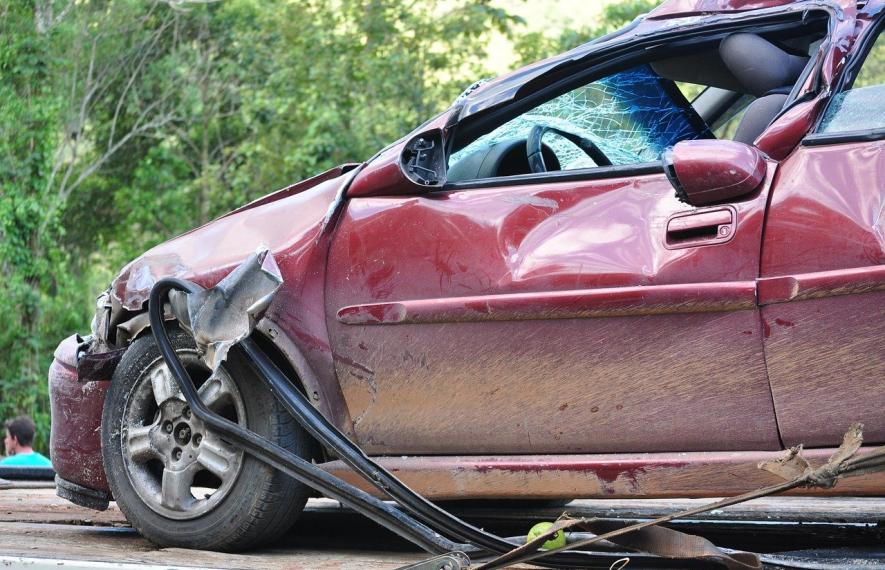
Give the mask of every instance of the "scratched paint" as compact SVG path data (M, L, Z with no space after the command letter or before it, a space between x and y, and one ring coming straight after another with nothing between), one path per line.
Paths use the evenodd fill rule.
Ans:
M321 411L350 434L349 404L359 440L369 451L403 453L408 449L445 451L470 445L481 451L509 453L527 449L578 453L611 450L774 449L778 444L761 348L810 332L802 317L778 313L772 320L742 305L706 314L685 314L672 302L659 314L609 315L605 318L542 320L528 328L511 319L392 327L344 327L336 321L337 311L346 305L487 295L750 281L756 278L766 192L740 202L737 213L739 233L729 244L664 252L662 233L670 216L684 212L662 175L543 187L537 192L508 188L417 197L370 198L382 190L392 196L414 194L398 168L402 140L355 180L353 197L333 242L333 274L326 278L326 251L338 210L330 210L352 165L282 190L146 253L123 272L112 290L123 307L139 311L154 280L167 275L189 277L204 285L214 284L262 242L270 245L288 282L260 327L292 361ZM783 4L780 0L677 0L657 10L657 17L680 16L670 21L647 19L623 37L642 36L692 25L747 19L740 11ZM76 412L91 410L71 433L57 436L85 438L72 448L96 460L101 384L74 387L71 364L54 363L50 390L69 402L57 411L66 420ZM855 2L843 0L785 6L780 12L836 6L831 44L822 56L821 77L826 87L837 77L856 34ZM788 157L821 110L820 99L793 106L756 142L773 160ZM504 101L514 88L556 62L552 60L514 73L477 89L463 108L465 115ZM861 250L867 261L882 258L881 208L850 216L867 234ZM639 490L653 466L632 471L604 471L589 478L605 493L621 483ZM76 467L77 457L54 451L63 473ZM475 314L491 316L493 307L481 300L464 305ZM881 148L857 153L855 166L872 155L881 172ZM877 322L854 323L855 331L881 336ZM876 355L878 346L849 341L850 349ZM425 128L447 128L450 117L444 113ZM829 260L821 250L811 265ZM468 477L459 492L470 492ZM400 218L385 218L396 208Z
M273 328L276 346L289 357L308 393L315 393L313 400L323 412L346 432L350 431L350 421L334 376L322 302L326 246L323 240L327 216L348 176L321 176L306 185L293 185L206 225L151 249L124 268L111 287L116 306L141 311L152 286L159 278L173 276L191 279L204 286L213 286L259 246L267 244L272 250L285 280L259 329L266 334ZM96 489L106 489L107 485L101 464L100 421L106 386L77 383L73 339L58 349L50 375L50 397L54 417L51 450L55 469L66 479Z
M780 482L778 477L757 468L758 463L781 457L784 452L703 452L674 454L540 455L508 456L427 456L381 457L378 461L414 490L431 499L440 500L465 498L503 499L514 498L539 499L675 497L694 498L735 495ZM843 479L832 489L794 489L790 495L843 495L878 496L885 485L885 474L880 473L867 476ZM380 492L369 485L339 460L319 464L325 470L379 496ZM834 448L805 450L803 454L814 465L824 464Z

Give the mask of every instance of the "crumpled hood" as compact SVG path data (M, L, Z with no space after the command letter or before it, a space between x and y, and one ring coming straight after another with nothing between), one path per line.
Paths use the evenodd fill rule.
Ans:
M260 247L266 247L279 258L310 247L322 231L323 223L336 201L336 197L351 177L352 165L345 165L263 197L213 221L154 247L128 264L113 282L110 289L114 302L129 310L138 311L147 300L154 283L163 277L177 277L192 280L204 286L212 286Z

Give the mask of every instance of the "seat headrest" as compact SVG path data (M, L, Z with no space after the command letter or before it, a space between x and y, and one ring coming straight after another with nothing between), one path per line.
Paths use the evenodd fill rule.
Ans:
M782 109L788 98L788 94L770 94L759 98L749 105L739 123L732 140L752 145L758 136L763 133L772 121Z
M757 97L761 97L773 90L792 86L800 76L809 58L790 54L758 35L747 33L736 33L727 37L720 43L719 50L720 56L729 70L738 80L747 92Z

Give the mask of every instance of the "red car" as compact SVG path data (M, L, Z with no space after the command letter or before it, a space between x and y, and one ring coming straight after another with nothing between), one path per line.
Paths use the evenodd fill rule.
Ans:
M91 336L62 341L50 372L53 423L50 449L61 496L101 509L112 497L137 529L159 544L234 549L274 539L289 527L306 500L308 488L252 459L191 417L150 335L146 307L150 288L161 277L178 276L211 287L263 243L272 251L285 281L253 337L330 421L417 491L432 499L720 496L734 494L778 481L755 465L800 442L812 461L829 455L851 422L864 422L867 444L885 444L885 93L883 0L671 0L618 32L494 80L474 85L447 110L362 164L347 164L278 191L150 250L127 266L99 299ZM210 408L354 482L358 479L305 434L236 357L210 380L190 338L169 321L172 338ZM826 494L885 495L885 474L845 480ZM679 87L702 85L690 103Z

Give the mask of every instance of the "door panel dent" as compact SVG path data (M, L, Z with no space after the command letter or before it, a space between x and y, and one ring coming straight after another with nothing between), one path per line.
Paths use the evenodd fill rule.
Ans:
M680 249L666 248L667 223L673 214L686 211L664 174L444 192L421 197L353 198L343 214L330 251L326 315L336 358L336 370L360 445L369 453L589 453L615 451L770 450L780 448L762 352L760 322L754 296L764 211L773 164L759 192L735 204L734 237L726 243Z

